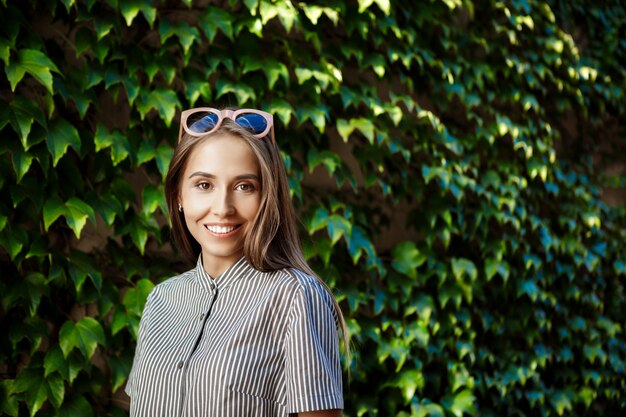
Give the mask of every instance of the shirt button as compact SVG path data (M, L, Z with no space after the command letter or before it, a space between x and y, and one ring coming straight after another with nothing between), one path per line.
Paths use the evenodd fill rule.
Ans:
M205 316L205 314L201 314L200 316L200 320L203 320Z
M180 361L177 366L179 369L183 368L184 364L184 361Z

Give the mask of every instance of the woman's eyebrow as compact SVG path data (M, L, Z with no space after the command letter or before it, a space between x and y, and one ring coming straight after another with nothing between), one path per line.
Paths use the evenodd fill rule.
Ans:
M205 178L216 179L217 177L216 175L209 173L201 171L197 171L189 175L189 179L193 178L194 177L201 177ZM260 182L260 179L258 175L254 174L243 174L235 177L236 180L255 180Z
M254 174L243 174L235 177L238 180L242 180L246 179L259 181L260 183L260 177Z
M194 177L204 177L214 179L216 178L216 176L212 174L205 172L199 171L197 171L189 175L189 177L190 179Z

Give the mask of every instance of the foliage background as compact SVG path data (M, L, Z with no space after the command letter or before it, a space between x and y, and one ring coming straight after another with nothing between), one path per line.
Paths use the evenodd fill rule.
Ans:
M260 107L277 115L277 135L290 174L293 197L301 216L307 257L335 290L348 318L354 341L350 381L346 383L346 414L361 416L618 415L626 409L626 337L625 332L626 214L623 204L604 204L624 189L626 10L619 0L526 1L448 0L411 1L369 0L324 0L310 3L287 0L201 1L102 0L24 1L0 0L0 261L1 269L0 412L9 415L65 416L124 415L128 403L122 391L129 369L142 305L153 284L188 267L169 245L162 181L176 139L178 111L200 104Z

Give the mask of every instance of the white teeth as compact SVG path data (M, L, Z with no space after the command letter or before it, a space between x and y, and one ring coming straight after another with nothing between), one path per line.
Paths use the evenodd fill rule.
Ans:
M206 225L205 227L210 231L213 233L220 234L226 234L231 232L237 228L237 226L220 226Z

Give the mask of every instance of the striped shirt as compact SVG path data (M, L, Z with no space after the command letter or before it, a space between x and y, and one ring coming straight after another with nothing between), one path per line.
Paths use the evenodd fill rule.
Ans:
M337 319L331 295L315 278L296 269L261 272L256 270L242 257L214 280L205 272L200 259L194 269L165 281L154 288L148 297L141 320L133 366L125 389L131 400L130 417L212 416L236 417L251 416L280 416L307 411L343 408L341 368L339 358Z

